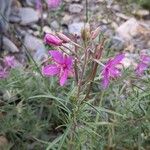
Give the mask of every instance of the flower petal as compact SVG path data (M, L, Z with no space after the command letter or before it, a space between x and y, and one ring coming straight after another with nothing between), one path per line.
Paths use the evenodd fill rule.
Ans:
M60 78L60 85L62 86L66 83L68 76L68 70L65 70Z
M9 74L6 70L6 68L5 68L1 70L0 71L0 79L2 79L7 78Z
M135 73L139 76L141 76L148 67L148 64L142 63L143 62L139 63L135 71L137 72Z
M45 65L42 69L42 74L46 76L53 76L59 73L60 72L60 68L55 65L47 65L46 67Z
M103 88L106 89L107 88L109 84L109 79L110 81L109 76L109 71L106 69L105 69L102 74L103 75L102 84Z
M113 78L121 76L121 73L119 69L113 67L109 69L109 75Z
M113 65L113 66L118 64L122 61L125 56L124 54L118 54L118 56L117 54L113 60L112 59L111 65Z
M73 61L72 57L67 57L67 55L64 59L64 63L66 64L68 69L71 69L72 67Z
M150 63L150 56L146 55L141 55L141 60L142 62L147 64Z
M64 60L63 58L63 54L60 52L56 50L50 50L49 53L53 58L55 62L60 63L58 64L63 64Z

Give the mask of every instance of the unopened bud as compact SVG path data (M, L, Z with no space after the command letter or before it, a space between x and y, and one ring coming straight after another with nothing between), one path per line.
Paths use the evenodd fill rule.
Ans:
M100 31L100 27L99 27L93 31L92 30L91 37L93 39L94 39L99 35L101 30Z
M62 33L58 32L57 35L61 40L63 40L64 43L67 43L71 41L71 39L67 37L67 36Z
M44 42L50 45L57 46L61 46L63 42L63 41L56 36L52 34L49 34L47 33L44 38Z
M86 23L84 27L81 31L81 35L83 40L86 41L90 39L90 27L89 23Z

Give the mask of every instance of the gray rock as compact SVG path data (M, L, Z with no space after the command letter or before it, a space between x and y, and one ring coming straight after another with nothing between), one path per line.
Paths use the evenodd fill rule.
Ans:
M8 28L9 17L11 9L12 0L0 0L0 32L3 32L7 30Z
M18 22L17 18L16 20L17 17L20 18L20 24L23 25L29 25L33 23L38 21L40 16L39 17L38 12L31 8L26 7L24 8L17 8L16 11L17 15L16 13L14 18L13 19L14 14L12 14L11 19L12 22Z
M14 15L10 15L10 20L9 18L10 22L12 22L19 23L21 20L22 19L18 16Z
M125 45L125 42L121 37L115 36L113 38L112 36L111 43L111 49L118 51L119 51L123 50Z
M43 41L29 34L26 34L24 41L24 44L28 50L32 53L34 59L38 62L42 60L44 57L45 59L46 51Z
M6 37L3 37L3 49L13 53L18 52L19 52L19 50L15 44L10 40Z
M26 4L29 6L31 6L31 7L35 5L35 0L26 0Z
M71 4L69 7L69 12L74 13L79 13L83 10L83 6L79 4Z
M83 22L79 22L77 23L73 23L68 26L69 32L72 34L77 34L79 37L81 34L81 30L84 26L84 23Z
M52 21L50 25L52 29L57 30L59 29L59 24L55 19L53 22Z

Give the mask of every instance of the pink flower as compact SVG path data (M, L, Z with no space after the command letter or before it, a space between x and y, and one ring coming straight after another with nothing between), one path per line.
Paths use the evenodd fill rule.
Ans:
M4 59L4 63L6 67L11 67L11 68L15 66L15 60L14 56L6 56Z
M102 79L102 84L104 88L107 88L109 84L111 78L115 78L121 76L121 72L117 67L117 65L121 63L121 62L125 56L124 54L121 54L117 55L114 59L110 59L106 64L102 72L103 80Z
M63 42L63 41L56 36L55 36L51 34L49 34L47 33L44 38L45 43L46 43L50 45L57 46L61 46Z
M59 7L59 6L61 2L61 0L47 0L47 1L49 8L55 8Z
M141 61L138 65L135 71L137 72L135 73L139 76L141 76L148 67L150 63L150 56L146 55L141 55L140 59Z
M1 69L0 72L0 79L3 78L1 79L7 78L8 74L8 73L5 68L3 69Z
M56 50L53 50L49 51L49 52L52 57L52 62L53 60L54 64L51 64L43 67L42 70L43 75L47 76L51 76L58 75L60 84L62 87L66 82L68 77L73 71L73 67L72 69L73 62L72 57L71 57L64 55L60 52Z

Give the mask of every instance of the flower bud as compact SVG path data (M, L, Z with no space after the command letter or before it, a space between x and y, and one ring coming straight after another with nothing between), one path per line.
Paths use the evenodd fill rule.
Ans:
M90 27L89 23L86 23L84 27L81 31L81 36L84 41L88 41L90 38Z
M51 34L49 34L47 33L44 38L44 42L50 45L57 46L61 46L62 45L63 41L56 36L55 36Z
M63 40L64 43L67 43L71 41L67 36L62 33L58 32L60 33L57 33L57 36L62 40Z
M95 39L100 33L100 27L98 27L98 28L93 31L92 30L91 37L93 39Z

